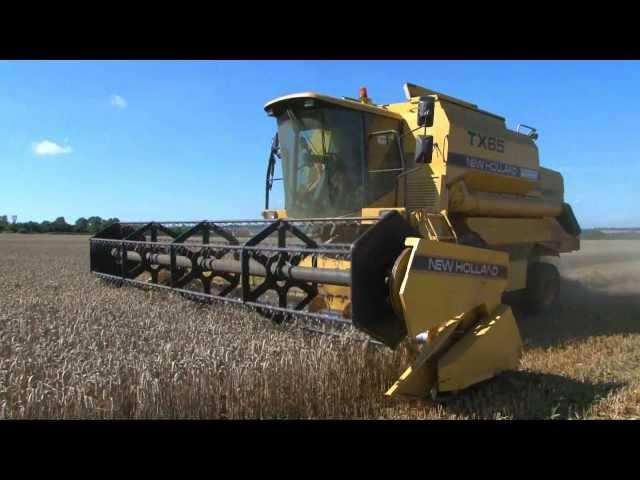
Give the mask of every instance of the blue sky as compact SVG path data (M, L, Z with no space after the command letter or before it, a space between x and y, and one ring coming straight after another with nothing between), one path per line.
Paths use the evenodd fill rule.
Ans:
M225 218L258 218L263 207L265 166L276 121L264 114L263 105L270 99L290 92L309 91L356 98L360 86L365 86L376 103L403 101L402 83L409 81L470 101L505 117L511 129L521 122L538 127L541 164L564 173L566 197L583 226L640 226L640 140L638 115L640 111L640 61L254 61L52 61L0 62L0 163L3 181L0 190L0 214L17 215L19 221L52 219L62 215L71 223L81 216L117 217L128 220L187 220Z

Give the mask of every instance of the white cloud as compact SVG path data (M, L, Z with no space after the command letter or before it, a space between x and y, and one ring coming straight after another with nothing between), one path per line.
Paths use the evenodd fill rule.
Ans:
M127 102L122 96L115 94L111 96L111 104L113 107L122 109L128 106Z
M61 146L54 142L47 140L43 140L43 141L36 143L33 148L35 154L42 156L47 155L51 155L68 154L72 152L72 148L69 146Z

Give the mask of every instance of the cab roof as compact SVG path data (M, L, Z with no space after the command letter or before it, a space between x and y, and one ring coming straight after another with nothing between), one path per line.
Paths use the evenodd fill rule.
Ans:
M304 92L302 93L296 93L276 98L265 104L264 109L270 115L274 114L272 112L280 106L290 101L298 99L315 99L319 101L340 106L345 108L358 110L389 117L400 120L402 116L379 106L367 104L354 100L337 98L312 92Z

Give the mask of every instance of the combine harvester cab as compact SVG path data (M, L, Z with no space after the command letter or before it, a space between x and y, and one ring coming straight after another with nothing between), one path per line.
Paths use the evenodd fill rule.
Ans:
M526 134L506 129L504 119L461 100L410 84L405 84L406 102L375 106L363 88L359 100L304 93L278 98L264 106L268 114L276 118L278 125L267 167L264 219L229 221L117 223L91 238L91 271L108 281L169 289L203 301L218 300L251 306L278 323L292 316L305 319L313 330L317 325L355 328L387 347L396 348L404 341L422 345L413 362L386 394L422 397L462 389L517 366L523 345L509 304L518 301L533 311L549 309L557 297L559 274L545 258L578 249L580 228L564 196L562 175L539 166L535 129ZM285 209L269 209L269 198L278 158L281 162L285 196Z

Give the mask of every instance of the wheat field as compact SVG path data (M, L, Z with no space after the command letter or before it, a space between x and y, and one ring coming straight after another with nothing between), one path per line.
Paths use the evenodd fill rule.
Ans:
M204 418L459 419L529 419L640 418L640 242L604 241L583 242L582 252L564 257L562 267L564 279L560 305L547 315L529 317L516 313L525 345L521 367L439 402L386 398L382 394L406 366L408 354L404 347L392 352L348 337L344 339L311 334L289 326L277 326L253 313L235 306L197 304L169 292L114 287L88 274L88 236L0 234L0 419L200 419Z

